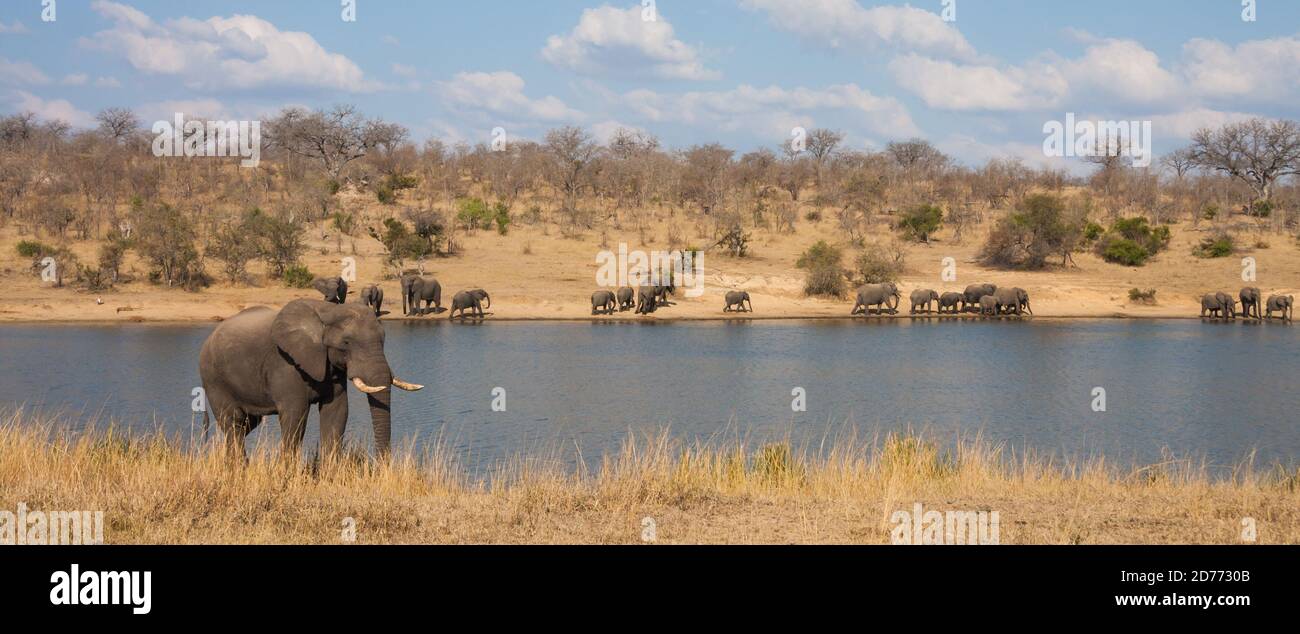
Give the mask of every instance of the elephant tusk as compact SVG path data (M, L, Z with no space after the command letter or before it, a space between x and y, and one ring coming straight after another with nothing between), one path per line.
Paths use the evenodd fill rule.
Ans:
M423 385L406 382L394 377L391 384L400 389L407 391L418 391L424 388Z
M357 389L365 393L370 394L381 392L387 389L387 386L373 387L366 384L358 377L357 377L352 380L352 382Z

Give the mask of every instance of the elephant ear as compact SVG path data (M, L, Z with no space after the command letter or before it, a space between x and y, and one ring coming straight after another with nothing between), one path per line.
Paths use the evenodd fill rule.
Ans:
M312 286L319 292L327 296L331 295L330 281L325 278L317 278L312 282Z
M323 341L325 326L319 314L306 300L296 300L286 305L274 320L271 327L271 337L276 346L291 358L295 365L315 381L324 381L326 374L327 356L326 347Z

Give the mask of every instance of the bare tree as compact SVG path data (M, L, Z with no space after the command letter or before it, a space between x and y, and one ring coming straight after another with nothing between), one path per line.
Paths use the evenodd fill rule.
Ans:
M547 132L545 139L545 146L552 159L551 179L553 184L563 195L565 209L572 211L576 205L576 199L584 184L584 179L599 149L588 133L577 127L567 126Z
M1279 179L1300 173L1300 124L1289 120L1269 121L1257 118L1242 122L1227 124L1217 130L1203 128L1193 135L1190 151L1193 164L1198 166L1224 173L1247 184L1253 190L1256 201L1270 201L1273 186Z
M408 133L405 127L375 119L367 119L352 106L340 105L328 111L318 110L309 112L300 108L288 108L266 123L266 134L270 145L290 153L318 161L331 178L337 182L346 166L353 161L363 157L376 148L395 148L404 141Z
M1161 158L1161 164L1174 172L1177 179L1181 182L1186 174L1196 166L1193 157L1192 152L1190 148L1183 148L1170 153Z
M95 118L98 123L98 130L116 143L120 143L131 138L140 127L140 120L131 110L124 108L107 108L99 112Z

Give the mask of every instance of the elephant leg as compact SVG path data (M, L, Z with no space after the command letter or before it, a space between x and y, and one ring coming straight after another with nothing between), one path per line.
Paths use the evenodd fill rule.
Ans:
M348 400L345 386L336 386L334 392L330 397L319 404L320 432L320 440L319 455L322 460L331 460L337 458L338 454L346 428L348 416Z
M277 404L277 408L282 437L282 458L287 461L297 461L306 429L309 406L305 403L291 403L289 404Z

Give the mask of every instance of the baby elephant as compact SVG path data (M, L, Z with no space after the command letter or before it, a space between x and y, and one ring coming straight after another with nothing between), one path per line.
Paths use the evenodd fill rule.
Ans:
M749 293L745 291L729 291L725 297L726 305L723 312L731 312L733 309L738 312L752 312L752 303Z
M345 302L348 292L348 286L347 281L340 277L331 277L327 278L318 278L313 280L312 284L315 289L322 293L324 300L331 303L342 304Z
M984 295L979 299L980 315L997 315L998 311L998 301L993 295Z
M618 289L617 294L618 310L621 312L634 308L636 303L635 296L635 289L625 286Z
M637 295L636 314L649 314L657 311L659 294L658 287L648 286L642 286L637 288Z
M459 310L459 316L463 319L467 309L471 309L471 317L481 318L485 316L484 310L486 302L486 308L490 308L491 301L488 293L482 288L458 292L453 298L452 304L448 319L455 318Z
M939 314L947 312L954 314L960 313L960 309L959 305L964 301L964 294L955 292L946 292L939 297Z
M376 285L368 285L362 289L359 295L362 303L367 306L372 308L377 318L381 315L381 309L384 296L382 288Z
M1286 321L1292 320L1294 299L1292 295L1283 296L1277 295L1273 295L1268 298L1266 308L1266 318L1272 318L1272 314L1275 310L1281 312L1281 318Z
M929 289L919 289L913 291L910 295L910 308L909 313L912 314L919 312L918 307L923 307L925 313L931 313L931 302L939 302L941 298L937 292Z
M618 305L615 293L607 290L598 290L592 294L591 298L592 310L591 315L606 314L612 314Z

